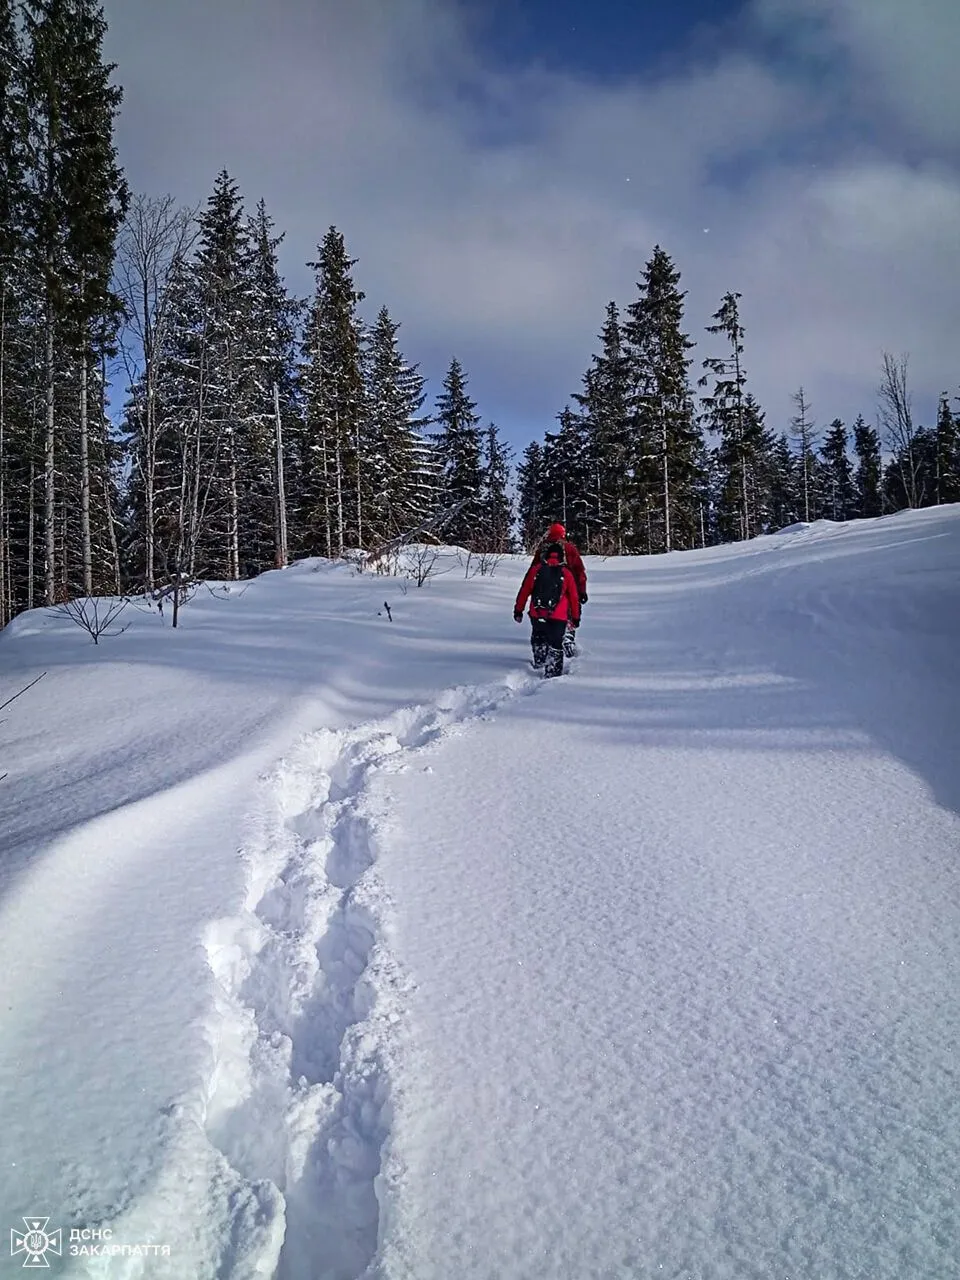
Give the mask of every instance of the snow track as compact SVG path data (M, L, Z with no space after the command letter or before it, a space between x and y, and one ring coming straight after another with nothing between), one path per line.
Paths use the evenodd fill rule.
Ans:
M216 1276L276 1276L281 1280L352 1280L365 1274L376 1254L380 1221L378 1181L391 1126L391 1064L406 984L386 942L390 907L376 869L381 819L369 794L370 777L379 770L403 768L409 756L465 723L487 716L512 695L541 687L537 677L522 675L498 685L449 691L434 706L403 709L383 721L342 731L322 730L304 739L273 775L269 810L261 816L247 852L248 889L243 911L210 924L204 943L218 994L208 1033L213 1054L204 1125L207 1138L250 1192L231 1196L232 1254L219 1259Z

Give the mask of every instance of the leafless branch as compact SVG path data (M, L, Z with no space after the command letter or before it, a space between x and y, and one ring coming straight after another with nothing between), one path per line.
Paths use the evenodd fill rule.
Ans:
M7 707L24 693L37 684L47 673L43 672L12 696L2 703L0 703L0 712Z
M881 383L878 389L878 421L885 443L893 455L899 470L909 507L919 507L923 496L919 461L915 447L916 432L912 414L912 396L908 387L908 354L897 356L884 351Z
M90 635L95 645L99 643L100 636L112 637L122 634L128 627L129 623L114 630L110 629L128 605L128 598L79 597L57 606L57 612L73 621Z

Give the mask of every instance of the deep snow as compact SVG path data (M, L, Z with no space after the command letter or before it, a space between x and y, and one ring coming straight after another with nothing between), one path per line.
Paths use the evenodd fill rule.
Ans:
M313 561L189 603L180 631L130 607L128 631L95 647L69 621L42 609L17 619L0 638L0 702L42 670L47 676L3 713L0 737L0 1067L0 1225L23 1232L25 1216L49 1217L48 1231L109 1229L112 1255L47 1256L54 1274L355 1280L581 1277L859 1277L926 1280L953 1275L960 1245L960 507L847 524L801 527L745 545L648 559L592 561L581 654L563 681L541 682L527 668L527 634L509 617L524 561L502 562L495 577L466 579L454 555L422 590ZM170 1257L136 1255L143 1244L170 1246Z

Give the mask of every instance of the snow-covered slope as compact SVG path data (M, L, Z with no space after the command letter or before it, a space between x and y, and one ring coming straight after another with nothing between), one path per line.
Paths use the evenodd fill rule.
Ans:
M960 1253L960 728L960 508L800 528L750 544L638 561L592 561L581 653L567 679L543 683L526 668L527 634L510 617L522 561L468 582L453 556L423 590L310 562L189 603L180 631L130 609L128 631L95 647L67 621L43 610L19 618L0 638L0 702L42 670L48 674L5 712L0 741L0 1108L4 1123L0 1197L11 1229L38 1215L63 1232L63 1257L44 1255L63 1275L451 1280L562 1277L947 1277Z

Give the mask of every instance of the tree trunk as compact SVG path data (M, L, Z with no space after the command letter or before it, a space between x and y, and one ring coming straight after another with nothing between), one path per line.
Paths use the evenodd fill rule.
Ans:
M804 511L804 518L806 523L810 523L809 486L808 453L805 436L801 442L803 462Z
M665 551L670 552L672 548L671 543L671 520L668 441L667 421L661 400L662 443L663 457L663 486L664 508L664 529Z
M740 338L739 311L734 302L733 315L732 342L734 355L735 383L741 478L741 499L742 505L741 528L742 541L749 540L751 531L749 507L748 463L743 414L743 377L740 364Z
M145 586L148 591L153 591L155 582L155 464L156 456L154 368L152 358L148 365L146 374L145 431L144 447L145 454L143 470L144 478L144 490Z
M278 383L274 381L273 392L275 427L276 461L276 563L278 568L286 567L288 559L287 514L286 510L284 458L282 434L282 418L280 408Z
M326 553L327 558L332 558L332 517L330 499L330 483L328 445L326 425L324 424L322 431L322 460L324 499L324 530Z
M56 516L55 455L55 388L54 365L54 333L52 316L48 314L46 322L44 365L45 408L44 463L44 577L45 605L50 606L56 602L56 566L55 562L56 542L55 520ZM48 308L52 305L48 297L47 304Z
M335 456L334 461L336 472L336 500L337 522L337 544L338 556L342 558L344 551L345 539L344 535L343 478L342 456L339 421L337 416L335 434Z
M145 452L143 463L144 491L144 529L145 549L144 572L146 591L153 592L155 580L155 462L156 456L155 433L155 369L153 332L148 272L144 269L141 280L143 325L142 342L145 378L144 437L143 445Z
M363 543L362 489L361 480L361 453L360 426L358 421L355 432L356 468L356 503L357 511L356 522L358 547L362 549Z
M122 591L119 548L112 508L112 501L110 487L109 468L105 462L101 472L105 509L105 515L114 569L113 577L116 595L120 595Z
M205 357L206 349L205 335L200 353L199 368L196 428L194 445L193 472L191 479L190 508L186 521L187 571L192 578L196 571L196 557L199 540L199 529L200 493L202 458L202 442L205 384ZM178 566L182 571L182 564L178 558Z
M35 537L36 511L36 480L34 454L36 439L35 418L31 425L31 440L29 474L28 503L27 558L27 597L26 606L28 610L34 608L35 594L35 558L36 554Z
M81 353L80 370L79 407L80 481L80 510L83 590L85 597L93 596L92 547L90 516L90 495L89 430L88 407L88 360L85 348Z
M235 436L232 431L229 438L229 470L230 476L228 542L228 578L233 581L239 580L239 506L235 440Z
M10 572L8 535L9 525L7 515L5 413L6 406L5 383L6 361L6 308L7 296L6 279L0 297L0 628L6 625L12 615L12 600L8 611L8 603Z

